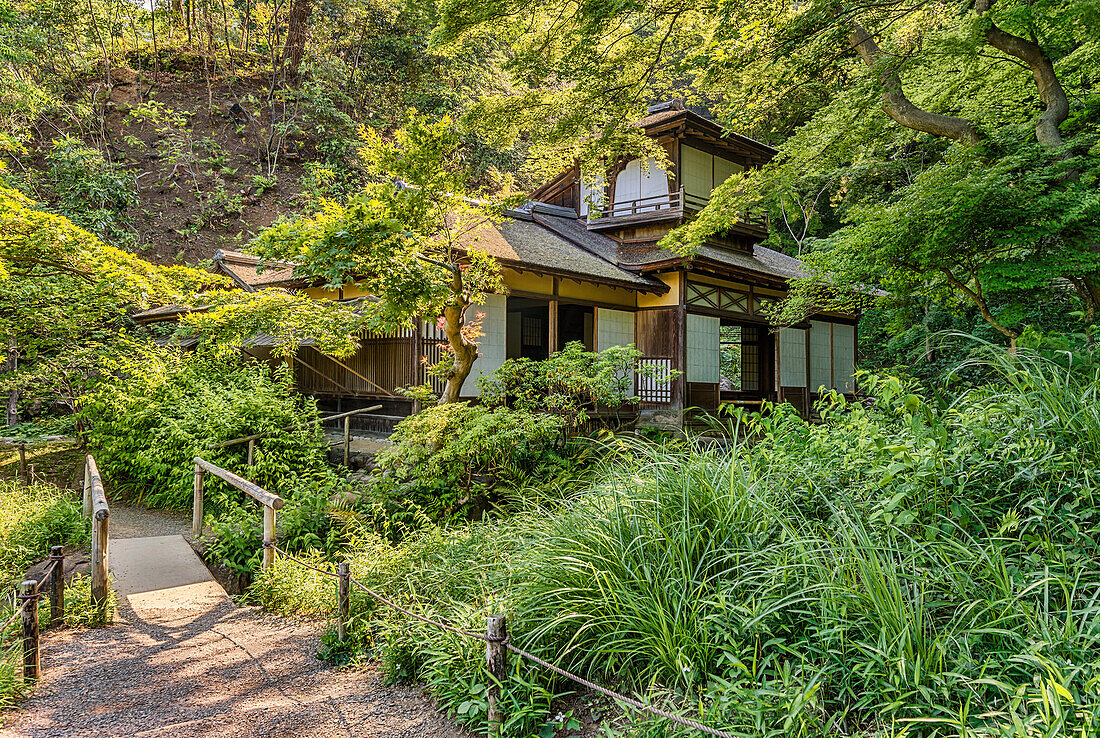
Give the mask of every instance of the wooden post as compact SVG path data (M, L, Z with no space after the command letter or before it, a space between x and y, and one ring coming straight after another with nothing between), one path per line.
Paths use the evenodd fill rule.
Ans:
M83 505L84 517L91 518L93 509L92 505L91 484L91 477L90 468L86 459L84 470Z
M263 532L263 543L264 543L262 568L265 570L272 566L274 562L275 551L273 547L275 539L275 509L268 505L264 505Z
M338 639L341 643L347 640L347 628L350 617L350 565L346 562L340 562L337 567L338 583Z
M20 588L20 599L23 605L22 614L22 627L24 662L23 672L25 680L38 679L40 662L39 655L39 635L37 582L33 580L22 581Z
M202 533L203 517L203 491L205 470L196 463L194 474L194 490L192 531L193 535L196 539L200 537Z
M248 440L247 455L247 465L250 467L254 464L255 439Z
M488 692L488 720L490 736L500 736L504 719L504 715L500 705L500 685L504 680L506 672L506 657L507 651L504 642L507 637L506 617L502 614L488 616L487 621L486 663L490 678Z
M351 415L344 418L344 446L343 463L345 467L350 467L350 433Z
M26 457L26 446L25 442L20 442L18 446L19 460L19 475L24 485L29 484L29 478Z
M64 621L64 550L62 546L53 546L51 549L50 560L53 564L50 580L50 598L51 606L50 625L57 625Z
M100 608L106 605L108 598L108 541L109 513L105 508L96 511L93 517L92 548L92 570L91 593L93 605Z

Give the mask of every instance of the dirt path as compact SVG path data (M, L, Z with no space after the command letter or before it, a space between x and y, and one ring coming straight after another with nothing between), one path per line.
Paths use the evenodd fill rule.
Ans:
M453 722L440 715L425 696L413 688L388 686L376 670L334 669L316 658L319 629L234 604L181 538L189 522L135 508L111 507L112 538L120 539L111 557L118 560L119 611L114 627L89 630L65 630L44 634L42 654L43 675L33 694L18 710L1 716L0 737L163 736L254 736L258 738L351 736L469 738Z

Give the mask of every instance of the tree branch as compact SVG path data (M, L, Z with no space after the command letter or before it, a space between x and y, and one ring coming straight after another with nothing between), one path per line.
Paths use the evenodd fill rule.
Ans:
M892 120L908 128L974 145L981 140L981 135L975 125L967 119L928 112L915 105L905 96L899 75L882 64L883 52L868 30L856 21L852 21L848 39L867 67L875 70L884 89L882 95L883 109Z
M1047 149L1059 148L1064 144L1059 127L1068 117L1070 108L1067 96L1055 72L1053 64L1037 43L1009 33L999 28L987 15L996 0L976 0L975 11L990 23L984 35L991 46L1024 62L1031 71L1041 99L1046 108L1038 118L1035 129L1037 141Z

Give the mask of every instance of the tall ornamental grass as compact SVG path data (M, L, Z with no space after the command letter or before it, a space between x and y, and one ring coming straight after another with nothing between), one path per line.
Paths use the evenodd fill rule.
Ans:
M470 628L482 628L485 615L501 608L509 614L513 641L585 676L669 705L737 735L907 735L1090 736L1100 733L1100 543L1095 479L1100 423L1097 377L1075 374L1033 355L990 355L982 367L994 377L988 386L948 400L929 398L898 377L867 378L870 402L853 404L836 395L821 404L822 423L809 424L784 408L749 418L716 443L714 434L684 442L614 441L598 483L564 504L450 530L426 530L391 549L376 542L351 556L357 572L406 605ZM367 603L359 611L363 646L400 676L422 679L462 718L477 726L484 718L481 649ZM509 735L530 735L551 726L545 707L569 684L514 660L505 693L517 715ZM671 736L675 727L635 716L627 728L630 735Z

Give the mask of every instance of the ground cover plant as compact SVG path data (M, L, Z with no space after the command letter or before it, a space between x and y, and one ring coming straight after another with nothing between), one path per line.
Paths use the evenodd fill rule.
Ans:
M356 577L408 608L479 631L488 613L506 611L514 643L591 678L632 691L740 735L1093 735L1100 722L1100 576L1095 467L1100 455L1100 373L1078 373L1023 349L1016 356L989 348L982 369L996 380L948 399L926 396L915 384L895 377L867 377L870 402L854 404L834 395L822 404L822 424L810 424L783 408L741 420L742 428L720 444L713 433L688 441L655 443L617 438L593 484L572 500L463 526L422 528L396 547L366 531L346 554ZM484 725L484 677L480 644L447 635L357 597L354 619L360 653L381 658L395 678L423 680L455 714L472 725ZM534 735L548 727L554 696L574 688L514 658L505 689L510 735ZM272 610L321 616L334 612L332 582L285 560L258 580L253 593ZM636 717L628 728L631 735L676 735L672 726ZM728 444L747 434L753 442Z
M13 480L0 480L0 582L5 586L13 586L18 583L27 567L44 557L53 545L77 545L87 541L88 526L82 515L80 504L74 493L44 484L25 485Z

